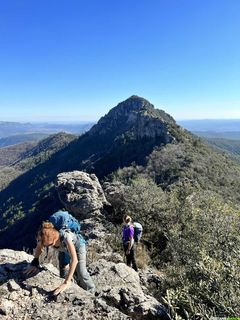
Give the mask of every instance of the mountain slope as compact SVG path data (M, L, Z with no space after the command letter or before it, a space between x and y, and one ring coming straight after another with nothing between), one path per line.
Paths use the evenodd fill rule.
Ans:
M49 134L39 133L31 133L27 134L21 134L5 137L0 139L0 148L6 147L12 145L21 144L19 143L38 141L47 137L48 135Z
M6 187L9 183L28 170L45 161L48 159L56 152L67 145L70 142L76 138L76 136L64 133L60 133L58 134L49 136L48 138L44 139L38 143L30 143L30 142L7 147L0 149L0 190Z
M4 147L5 148L0 148L0 167L3 166L8 166L10 165L19 159L23 158L25 154L37 144L36 142L23 142L25 143L20 143L16 145Z
M47 147L43 157L38 157L39 162L35 161L34 166L25 165L21 162L15 165L19 168L30 169L16 179L4 190L0 194L0 229L5 232L0 235L0 246L21 249L22 245L32 245L34 237L30 234L28 244L17 241L20 237L19 233L21 228L15 222L25 217L19 224L26 227L30 225L33 230L37 228L38 221L61 206L54 190L54 181L58 173L66 171L81 170L94 173L101 179L121 168L128 167L132 165L144 168L144 174L148 175L166 190L179 187L187 181L192 185L204 189L216 191L238 201L238 192L240 177L240 170L239 166L226 157L209 148L199 139L177 125L172 117L160 110L156 109L146 100L136 96L132 96L112 109L88 132L53 154L45 157L48 152ZM12 238L8 243L6 238Z
M239 161L240 159L240 140L234 140L218 138L205 138L205 139L209 144L213 146L217 149L223 152L226 152L233 156L235 159Z
M114 108L105 116L100 119L98 123L87 133L72 142L65 148L55 153L48 158L42 159L39 164L32 167L21 162L15 165L19 168L30 168L28 171L16 179L4 190L0 194L0 214L1 218L0 223L0 229L5 232L0 238L0 246L9 246L13 248L16 245L17 233L14 226L14 237L11 232L11 240L7 245L6 241L7 235L6 231L15 221L27 216L31 224L33 216L35 220L37 215L42 215L45 211L50 212L60 205L56 199L54 193L53 182L59 172L78 169L96 173L98 177L102 178L117 169L129 165L133 162L142 165L146 164L146 156L150 154L155 147L177 140L180 135L180 130L173 119L163 111L157 110L146 100L136 96L132 96Z
M239 191L240 187L240 165L229 158L227 154L220 153L200 139L175 124L174 120L164 112L154 109L152 105L144 99L134 96L121 103L100 120L90 131L47 158L42 157L38 163L16 179L4 190L0 193L1 209L0 227L2 231L0 238L0 246L17 249L24 247L31 249L34 245L34 236L42 220L47 218L54 211L62 207L53 183L59 172L77 169L95 172L104 182L104 193L111 206L107 207L106 222L114 222L116 229L112 226L107 236L114 252L122 253L120 232L123 214L130 214L134 220L142 223L144 230L141 245L144 255L137 257L137 261L158 268L161 274L160 281L149 284L155 297L169 306L174 319L183 319L199 317L206 318L217 315L233 316L239 313L240 275L239 269L240 241L239 231L240 219L239 213L240 201ZM71 200L75 195L72 191L73 180L71 176L68 185ZM77 193L84 195L78 184ZM43 149L47 152L47 146L42 145ZM97 220L93 215L93 225Z

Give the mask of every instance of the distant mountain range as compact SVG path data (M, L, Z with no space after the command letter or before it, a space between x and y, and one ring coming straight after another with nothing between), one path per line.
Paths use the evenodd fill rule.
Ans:
M0 121L0 138L14 135L30 133L40 133L51 134L60 132L64 131L64 132L76 134L80 134L88 130L95 123L91 122L81 122L74 124L69 124L47 123L26 123L12 122Z
M50 134L40 133L31 133L27 134L21 134L9 136L1 138L0 139L0 148L18 144L26 142L31 142L38 141L42 139L47 137Z
M181 120L177 121L178 124L190 131L206 131L223 132L227 132L240 131L240 119L202 119L198 120Z
M52 134L62 132L79 135L87 131L93 126L94 122L82 122L74 124L68 124L46 123L26 123L10 122L0 121L0 148L24 142L34 141L38 141Z
M240 119L207 119L205 120L186 120L178 121L178 124L197 135L202 137L211 138L220 138L227 139L240 140Z

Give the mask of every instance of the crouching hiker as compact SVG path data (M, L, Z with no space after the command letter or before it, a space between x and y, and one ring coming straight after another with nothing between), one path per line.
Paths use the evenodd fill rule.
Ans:
M123 218L124 225L123 226L122 233L122 237L124 252L126 257L127 263L127 265L132 267L135 271L138 271L137 265L136 264L134 248L134 228L132 224L132 220L130 216L126 215Z
M77 274L77 280L80 286L84 289L94 294L95 286L91 277L87 270L86 265L86 246L85 241L82 236L78 233L74 233L69 229L65 229L57 230L51 222L43 222L42 227L37 236L37 246L35 252L34 258L29 267L25 270L25 274L29 275L37 271L39 266L39 257L45 247L52 247L58 250L64 256L64 260L70 262L69 266L64 266L67 271L65 279L63 283L59 287L55 289L53 294L57 295L65 290L70 284L73 277L75 270Z

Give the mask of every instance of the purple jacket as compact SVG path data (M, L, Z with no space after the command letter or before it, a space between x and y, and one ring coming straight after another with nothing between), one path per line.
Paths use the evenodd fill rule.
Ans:
M125 243L129 241L130 241L130 239L134 237L134 229L133 225L124 225L122 231L122 237L123 243Z

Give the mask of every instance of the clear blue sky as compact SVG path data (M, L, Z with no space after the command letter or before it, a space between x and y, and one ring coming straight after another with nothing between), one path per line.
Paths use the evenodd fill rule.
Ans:
M69 121L96 120L119 102L134 94L144 97L157 107L163 109L176 119L217 118L240 118L240 0L84 0L0 0L0 120L25 121Z

